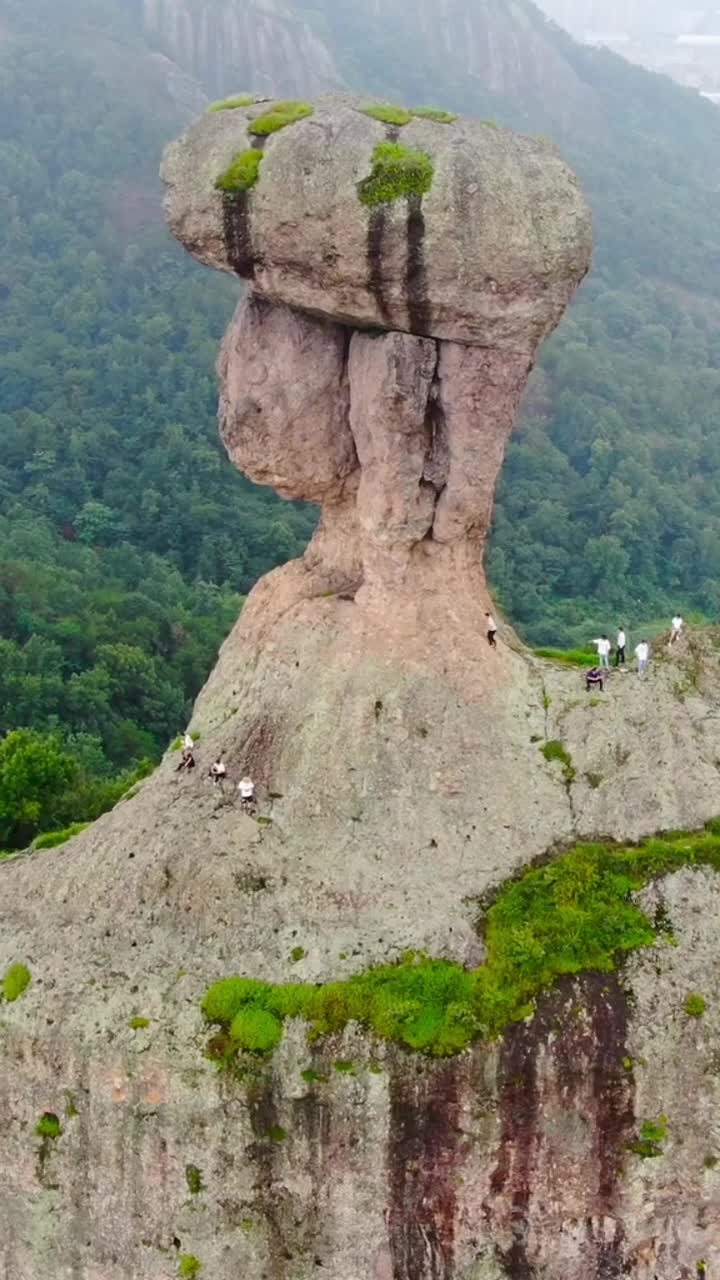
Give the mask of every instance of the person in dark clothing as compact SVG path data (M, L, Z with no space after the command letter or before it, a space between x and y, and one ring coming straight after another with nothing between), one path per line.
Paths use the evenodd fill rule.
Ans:
M626 634L624 628L621 627L618 631L616 643L615 660L615 666L625 665L626 659Z
M486 620L486 631L488 643L491 647L497 647L496 642L497 625L491 613L486 612L485 616Z
M594 688L599 687L600 691L604 693L604 674L600 667L595 666L586 673L586 691L589 692Z
M196 764L194 756L193 750L189 748L183 749L180 762L175 771L190 770L194 768Z

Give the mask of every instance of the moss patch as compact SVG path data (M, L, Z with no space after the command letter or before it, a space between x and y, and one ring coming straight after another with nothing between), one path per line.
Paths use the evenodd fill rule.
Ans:
M427 106L412 108L412 116L424 119L428 119L434 122L444 124L453 124L458 118L458 114L440 109Z
M510 1023L532 1015L537 997L561 977L589 971L612 971L625 954L654 944L662 930L633 900L633 894L656 878L687 866L708 866L720 871L720 830L714 821L705 832L648 840L636 848L597 843L580 845L542 866L525 870L521 876L502 887L483 920L487 962L471 971L448 961L409 952L400 962L371 968L346 980L319 985L305 984L276 985L242 977L222 979L208 990L202 1004L207 1021L222 1028L211 1040L211 1056L226 1064L241 1048L262 1056L270 1054L280 1041L284 1020L295 1016L308 1022L310 1040L340 1032L353 1020L374 1036L432 1056L445 1057L459 1053L478 1039L498 1037Z
M63 1130L57 1114L45 1112L39 1119L35 1130L36 1136L45 1139L56 1139L63 1134Z
M31 846L32 850L50 849L61 845L83 832L91 824L86 822L78 822L64 829L44 833L36 837Z
M314 114L314 108L306 102L292 100L278 102L274 104L254 119L248 126L248 131L255 136L267 136Z
M144 1029L151 1025L151 1020L146 1017L140 1016L136 1016L131 1019L128 1024L129 1028L133 1030Z
M548 762L558 762L562 764L563 768L563 778L565 783L569 786L574 780L576 776L576 771L573 765L571 756L561 741L557 740L550 740L543 745L540 749L542 754Z
M182 1280L194 1280L200 1273L202 1269L202 1265L199 1259L195 1255L184 1254L179 1258L178 1275Z
M667 1136L668 1116L662 1115L657 1122L651 1121L644 1122L641 1128L639 1139L626 1145L628 1150L644 1159L657 1158L663 1155L662 1144Z
M232 194L249 190L257 183L263 156L263 152L253 149L248 149L236 155L229 167L215 182L215 188L220 191Z
M704 996L694 993L688 995L684 1006L686 1014L691 1017L696 1018L700 1018L705 1014L707 1006Z
M188 1164L185 1170L186 1183L190 1194L195 1196L203 1192L205 1189L201 1170L196 1165Z
M402 107L390 104L377 104L361 109L362 113L382 123L394 126L402 127L410 123L413 113Z
M248 107L254 105L257 99L254 95L246 94L232 96L215 102L208 107L208 112L211 113Z
M593 667L597 661L597 654L594 650L590 651L578 649L565 650L548 647L534 649L535 656L552 660L567 665L582 667Z
M295 946L290 955L290 959L292 963L298 963L307 956L305 949L301 946Z
M374 148L372 170L369 176L357 185L360 201L365 205L374 206L413 196L421 197L429 192L432 185L434 170L432 159L427 153L398 144L389 142L379 144Z
M6 1002L14 1002L25 992L31 981L31 975L29 969L23 964L15 964L8 969L4 977L0 993Z

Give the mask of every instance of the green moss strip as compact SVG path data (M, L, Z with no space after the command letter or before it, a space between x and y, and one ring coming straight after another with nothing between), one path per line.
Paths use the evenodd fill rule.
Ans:
M556 661L566 665L585 667L592 667L597 664L598 656L596 650L565 650L547 647L543 647L533 650L536 656Z
M248 126L248 131L255 136L267 136L312 115L315 109L309 104L299 101L283 101L274 104L268 109L255 118Z
M422 106L412 109L412 116L430 120L437 123L448 124L453 124L458 118L458 114L444 110L426 106Z
M28 987L31 981L31 975L29 969L23 964L17 964L10 967L4 977L0 993L5 1001L9 1003L18 999Z
M43 833L35 838L31 846L33 850L37 850L48 849L58 847L83 832L91 823L80 822L72 825L64 829Z
M216 189L227 193L235 193L249 190L256 184L263 156L261 151L253 149L248 149L236 155L228 169L215 182Z
M708 866L720 871L720 820L714 820L703 833L648 840L637 848L585 843L539 868L530 869L502 888L485 918L486 963L471 971L451 962L411 953L396 964L379 966L345 980L317 986L306 984L275 985L242 977L223 978L208 990L201 1005L208 1021L224 1029L211 1042L210 1053L220 1063L230 1063L240 1050L266 1056L279 1044L285 1019L295 1017L306 1020L311 1040L341 1031L354 1020L375 1036L436 1057L454 1056L479 1039L499 1036L509 1024L532 1015L537 997L563 976L591 971L612 971L625 954L653 944L658 936L654 924L632 899L632 894L656 878L687 866Z
M62 1135L63 1130L58 1117L53 1113L46 1112L39 1118L35 1131L37 1137L54 1140Z
M228 110L232 110L242 108L246 108L255 104L257 98L253 95L247 94L243 94L223 99L213 103L207 109L209 113L213 113Z
M362 109L362 113L369 117L386 124L402 127L410 123L413 114L408 110L399 106L388 104L377 104Z
M423 196L431 189L434 171L432 159L427 153L394 143L382 143L374 147L372 173L358 185L359 200L365 205L374 206L413 196Z

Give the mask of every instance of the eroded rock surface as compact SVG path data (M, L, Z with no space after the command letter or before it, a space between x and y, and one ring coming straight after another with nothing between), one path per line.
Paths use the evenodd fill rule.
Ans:
M228 197L214 188L237 154L257 144L247 127L268 104L208 114L167 151L163 167L169 224L175 235L203 263L249 277L266 297L358 326L380 326L529 353L557 323L587 267L591 248L590 216L579 186L551 142L519 135L489 123L459 119L449 125L417 117L399 129L362 114L374 100L329 95L316 101L313 115L266 138L258 185L240 197ZM413 197L368 207L359 198L358 186L371 172L375 147L389 140L431 156L433 183L421 202Z

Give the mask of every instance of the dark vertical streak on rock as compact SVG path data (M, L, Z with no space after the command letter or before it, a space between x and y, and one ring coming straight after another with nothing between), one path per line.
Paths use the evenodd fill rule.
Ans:
M400 1062L393 1073L390 1086L389 1182L388 1229L394 1280L451 1280L453 1275L456 1211L456 1178L458 1161L459 1063L450 1062L435 1066L422 1066L418 1075L411 1073L406 1063Z
M386 219L386 209L381 205L369 209L367 249L368 279L369 288L377 303L379 313L386 322L391 322L384 287L383 262L383 247Z
M415 195L408 198L406 280L406 294L409 323L411 331L422 335L429 332L431 320L431 310L428 297L427 274L424 252L425 224L421 196Z
M598 1242L596 1280L617 1280L625 1274L621 1225L616 1213L625 1146L632 1136L634 1121L633 1096L630 1077L624 1066L627 1032L627 1003L625 993L616 975L587 975L583 984L591 997L592 1027L595 1048L592 1080L595 1109L595 1132L598 1174L598 1210L603 1217L616 1219L617 1228L614 1240Z
M249 210L249 194L246 190L234 193L223 193L223 235L228 260L234 271L243 278L253 279L255 272L255 261L252 244Z
M534 1024L513 1026L506 1036L502 1049L500 1067L500 1086L501 1138L497 1164L491 1180L491 1195L496 1196L509 1193L511 1212L511 1228L512 1242L507 1250L497 1250L510 1280L533 1280L534 1273L527 1256L528 1212L531 1195L538 1132L538 1095L536 1065L537 1033Z
M248 1094L248 1109L251 1126L256 1141L249 1146L246 1153L253 1166L255 1176L253 1186L255 1208L259 1217L264 1218L268 1225L269 1258L273 1280L285 1280L287 1273L287 1264L292 1258L292 1254L286 1243L282 1211L283 1202L275 1185L275 1156L279 1145L272 1141L271 1132L278 1124L278 1114L271 1082L250 1087Z

